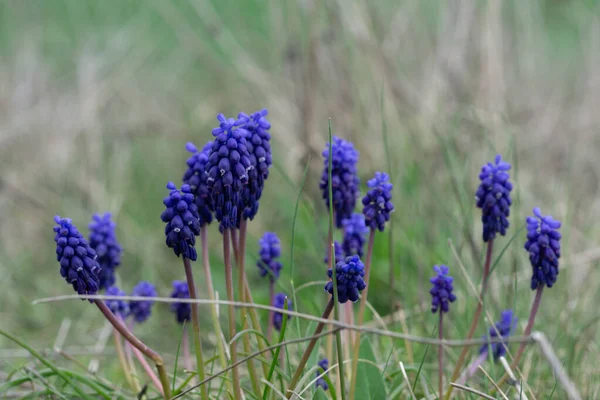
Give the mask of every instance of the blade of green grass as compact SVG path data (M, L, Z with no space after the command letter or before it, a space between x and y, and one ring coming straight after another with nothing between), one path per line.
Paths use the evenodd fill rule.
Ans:
M184 320L180 333L175 356L172 385L172 391L175 391L176 380L177 376L177 370L180 351L183 335L186 334L185 327L186 329L186 320Z
M266 379L270 383L274 373L275 367L278 363L280 351L281 351L281 347L277 347ZM282 343L284 339L288 319L285 315L282 320L282 324L278 340L278 343ZM270 386L266 384L263 394L262 399L267 400L269 392ZM283 309L286 310L288 309L288 299L286 296L284 300L284 305ZM268 322L271 323L271 321Z

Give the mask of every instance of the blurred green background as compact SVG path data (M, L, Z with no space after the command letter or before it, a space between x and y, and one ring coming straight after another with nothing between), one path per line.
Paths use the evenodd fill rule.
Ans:
M536 326L548 335L563 364L587 400L600 397L598 284L599 186L600 15L597 1L415 1L299 0L189 1L143 0L112 1L0 1L0 326L40 349L51 349L62 321L72 320L64 345L83 350L97 343L103 324L100 314L85 303L74 301L32 306L33 299L73 292L58 274L52 230L54 214L72 218L85 234L93 212L113 212L124 253L118 284L127 292L141 279L156 283L162 296L170 294L172 279L183 279L182 263L164 246L163 223L159 220L167 181L180 182L185 166L187 140L199 146L209 140L219 111L229 116L269 108L275 161L257 217L249 226L249 275L256 302L267 302L266 286L253 267L259 237L268 229L282 238L284 270L279 288L289 291L292 222L304 166L310 164L296 222L294 283L324 280L327 217L318 187L329 116L335 134L353 141L361 153L359 169L363 186L376 170L389 170L394 183L393 249L394 295L388 280L388 235L378 233L369 299L381 315L389 315L396 305L409 311L428 301L428 281L433 263L448 263L456 278L459 299L449 317L447 338L465 337L476 301L451 251L449 240L455 245L471 279L478 283L482 254L480 214L473 201L480 166L499 153L513 165L514 198L509 235L497 241L495 256L517 234L492 276L488 310L495 318L502 309L514 307L523 330L533 295L529 288L530 267L524 249L524 219L535 205L563 222L563 256L558 286L546 292ZM155 315L138 333L152 345L174 353L178 329L166 305L157 305ZM536 394L543 399L553 390L554 378L538 351L529 351L523 367ZM410 333L429 336L436 321L426 308L407 319ZM211 226L211 257L216 287L224 294L218 230ZM324 302L312 289L299 293L298 311L318 314ZM15 345L0 337L0 369L8 371L15 361ZM416 356L422 356L425 346L414 346ZM555 398L565 398L558 387ZM476 335L486 332L482 323ZM433 364L434 351L426 359Z

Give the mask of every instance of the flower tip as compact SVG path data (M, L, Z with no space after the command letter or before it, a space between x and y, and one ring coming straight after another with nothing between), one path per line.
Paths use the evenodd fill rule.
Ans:
M539 207L535 207L534 209L533 207L533 211L534 215L538 217L538 218L542 218L541 209Z
M191 142L187 142L185 146L185 148L188 152L192 153L196 153L198 151L195 145Z
M166 186L166 188L172 190L176 190L176 185L171 181L169 181Z
M54 217L54 221L58 224L60 223L61 219L62 218L58 215L55 215Z

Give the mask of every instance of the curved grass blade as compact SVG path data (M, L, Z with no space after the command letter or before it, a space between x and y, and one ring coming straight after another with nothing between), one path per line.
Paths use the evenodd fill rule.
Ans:
M278 362L280 353L282 347L277 347L267 376L266 381L270 383L274 373L275 368ZM287 322L288 318L284 317L282 320L282 324L278 340L278 343L282 343L284 341L285 333L287 326ZM269 392L270 386L266 384L265 390L264 388L262 399L267 400ZM288 309L288 298L285 296L283 309ZM271 323L271 321L268 322Z

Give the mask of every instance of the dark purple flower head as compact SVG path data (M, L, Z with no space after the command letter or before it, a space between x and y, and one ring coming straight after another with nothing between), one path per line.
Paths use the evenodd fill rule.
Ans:
M276 234L272 232L265 232L262 238L259 240L260 248L259 254L260 258L257 265L261 277L269 276L271 282L275 282L279 278L282 267L282 263L278 260L281 255L280 241Z
M198 208L200 227L212 223L214 206L210 191L207 184L208 175L205 169L213 142L209 141L200 152L193 143L186 143L186 150L192 154L187 161L188 168L183 177L183 183L190 186L191 192L194 196L194 202Z
M111 213L106 213L103 215L93 214L92 221L89 225L90 232L89 237L89 244L96 252L97 256L97 260L101 268L99 276L100 289L105 289L113 286L115 282L114 269L120 265L120 257L122 249L117 240L115 233L116 224L111 219Z
M350 217L354 209L359 192L359 178L357 172L357 165L359 153L350 142L334 136L332 140L332 189L333 197L332 201L336 227L341 229L343 220ZM324 168L321 179L320 185L326 205L329 209L329 190L328 186L329 182L328 176L329 168L329 142L326 146L322 153L324 160Z
M60 272L62 277L69 283L71 283L75 291L81 295L94 295L99 289L99 276L100 268L95 250L91 247L75 226L72 224L71 219L55 216L54 220L57 224L53 229L55 233L56 250L57 260L60 264Z
M283 319L284 317L282 313L278 312L273 312L273 318L272 322L274 327L277 331L281 330ZM274 298L272 306L278 308L283 309L284 307L285 298L288 297L283 293L277 293ZM292 300L288 298L288 310L293 310ZM289 320L290 315L286 316Z
M533 212L535 216L527 217L527 240L524 247L529 252L529 256L533 271L531 282L531 289L535 290L540 286L547 285L545 286L552 287L556 281L559 270L559 260L561 251L560 246L561 234L557 231L561 226L561 222L555 220L550 216L542 216L540 208L534 208Z
M366 239L366 235L369 231L365 224L365 219L363 214L353 213L351 217L342 221L344 233L343 246L343 250L346 257L357 254L359 257L363 257L363 249Z
M364 269L364 265L358 256L354 255L346 258L344 261L341 261L336 264L336 277L337 283L338 301L341 303L345 303L349 300L355 303L359 298L359 292L363 290L366 286L363 278L365 274ZM333 295L333 282L329 281L325 287L326 291ZM328 277L333 278L333 272L331 268L328 271Z
M327 358L323 358L325 359L321 359L318 363L318 367L316 374L317 377L323 374L329 367L329 363ZM326 381L323 376L319 378L318 378L316 382L316 388L320 387L325 391L329 390L328 389L328 385Z
M333 264L337 264L339 261L343 261L344 259L343 251L342 246L338 241L334 241L334 259L335 263ZM329 263L330 246L328 245L327 245L324 259L324 263L327 264Z
M152 308L154 304L154 300L131 300L129 303L130 313L136 322L141 323L148 319L151 314ZM157 293L154 285L146 281L140 281L133 289L132 296L151 297L156 297Z
M508 338L516 327L517 319L514 315L512 310L505 310L502 312L501 321L496 322L495 326L490 327L489 331L489 335L483 338ZM505 355L507 350L507 343L503 342L498 343L485 344L480 347L480 354L487 353L491 345L491 347L494 359L496 361L501 357Z
M190 186L186 184L182 185L181 190L177 189L173 182L168 182L167 187L170 191L169 195L163 200L166 209L161 216L162 221L167 223L165 227L166 243L168 247L172 248L175 254L179 257L180 255L193 261L197 260L197 253L194 247L197 235L200 233L200 225L198 209L194 201L194 196L191 192Z
M176 314L177 322L181 324L185 321L189 322L191 314L191 307L190 303L171 303L171 310ZM172 282L173 290L171 294L170 298L188 299L190 298L188 285L186 281L180 281L176 280Z
M112 313L122 318L126 318L129 314L130 310L129 305L125 300L111 299L105 299L105 303ZM106 296L126 296L126 293L118 288L117 286L110 286L106 291Z
M376 172L374 178L368 181L369 190L362 200L363 208L363 213L365 217L365 222L368 227L372 229L384 230L385 223L390 219L390 213L394 210L394 206L391 201L392 197L392 184L388 182L390 177L385 173Z
M249 116L243 113L238 114L238 118L248 120L244 126L248 134L246 141L246 145L252 167L248 172L248 184L244 187L242 195L243 218L252 220L258 211L259 201L264 187L264 183L268 176L270 167L272 163L272 157L270 143L270 135L269 131L271 124L266 118L268 111L264 109Z
M502 160L501 156L497 154L494 164L488 163L482 167L479 177L481 183L476 192L476 206L482 209L483 236L484 243L494 239L497 233L505 235L506 231L509 226L508 218L510 213L510 206L512 203L510 195L513 186L509 180L509 175L507 171L511 168L510 164Z
M449 310L449 303L455 301L456 297L453 293L453 278L448 275L450 269L445 265L435 265L434 270L437 274L436 276L430 279L432 286L430 293L432 297L432 312L435 313L439 310L443 313L447 313Z
M247 118L243 117L236 120L232 118L226 119L223 114L218 114L217 118L221 125L212 131L215 140L209 154L209 158L204 170L208 173L207 182L208 187L211 192L214 203L216 219L220 222L220 230L235 228L238 221L238 209L240 205L243 188L248 182L248 172L252 167L246 142L249 132L242 126L248 122Z

